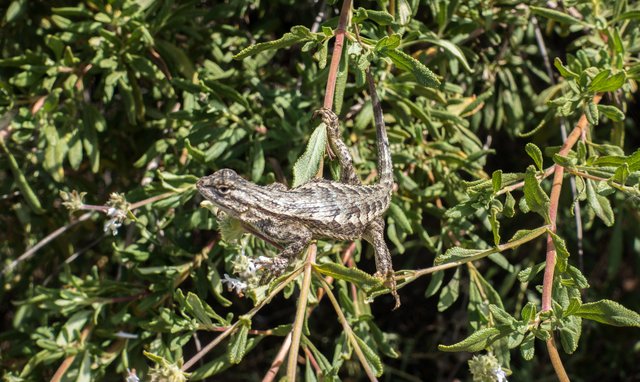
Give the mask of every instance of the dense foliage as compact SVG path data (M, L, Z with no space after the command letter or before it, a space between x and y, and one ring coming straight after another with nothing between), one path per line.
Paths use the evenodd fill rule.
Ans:
M631 0L546 2L427 0L357 2L345 13L342 3L282 0L269 1L69 0L4 0L0 9L0 239L0 373L4 381L183 380L257 380L268 374L271 363L284 362L280 373L309 380L450 380L457 378L496 382L511 372L513 380L564 380L562 369L574 380L640 380L639 366L640 164L637 95L640 76L640 3ZM385 221L403 306L395 311L388 289L375 277L371 247L359 242L317 242L282 277L270 281L256 268L255 257L277 255L277 249L251 235L241 234L235 221L219 220L194 189L198 178L221 168L231 168L256 183L300 184L324 169L324 177L336 177L339 168L325 156L326 134L312 115L329 93L364 183L375 182L376 149L372 110L363 72L373 72L391 143L397 188ZM338 65L330 65L339 24L350 16ZM336 73L335 95L324 88Z

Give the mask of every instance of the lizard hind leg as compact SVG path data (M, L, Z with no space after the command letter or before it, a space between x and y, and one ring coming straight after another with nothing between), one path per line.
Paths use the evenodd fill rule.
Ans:
M395 275L393 270L391 256L387 245L384 239L384 222L382 218L378 218L369 225L364 233L363 238L373 245L375 252L376 276L384 280L385 284L389 286L391 293L395 300L394 310L398 308L401 304L397 289Z

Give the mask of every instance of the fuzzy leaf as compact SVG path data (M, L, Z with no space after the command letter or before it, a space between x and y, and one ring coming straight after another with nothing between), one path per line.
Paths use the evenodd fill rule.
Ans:
M582 318L613 326L621 326L640 327L640 314L628 309L616 302L604 299L596 302L583 304L576 310L572 313Z
M614 214L609 201L607 198L597 193L595 183L596 182L590 179L586 179L586 187L587 201L589 205L594 211L599 218L609 227L614 224Z
M286 33L279 39L267 42L255 44L244 49L232 57L235 59L240 60L249 56L257 54L263 51L284 48L300 42L311 40L313 36L309 29L303 26L298 25L291 28L291 32Z
M293 187L299 186L307 182L313 178L318 170L319 165L323 157L327 139L326 128L323 122L313 132L310 138L304 153L299 157L294 166L293 171Z
M528 155L533 159L535 164L541 172L544 170L543 165L543 160L542 151L535 144L531 143L527 143L525 147L525 149Z
M251 327L251 321L248 319L241 319L240 323L239 328L232 336L227 349L229 362L232 364L239 364L242 360L246 352L247 348L247 339L250 327Z
M450 352L458 352L462 351L471 352L476 352L484 350L494 342L500 334L500 330L494 327L480 329L465 339L453 345L438 345L438 349L441 351Z
M549 214L548 216L550 201L548 195L543 191L537 178L536 177L536 171L533 166L529 166L525 175L525 179L524 192L526 203L531 211L535 212L542 216L545 220L545 222L549 222Z

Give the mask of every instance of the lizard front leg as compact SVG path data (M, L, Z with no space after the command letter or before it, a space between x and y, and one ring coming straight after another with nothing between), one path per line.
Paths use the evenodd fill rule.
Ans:
M282 244L283 248L277 256L272 259L267 266L271 274L278 276L284 272L292 260L308 246L312 239L312 232L304 225L299 223L278 221L274 219L261 219L251 222L251 225L263 235L273 241Z
M357 174L353 164L353 160L348 148L342 139L339 124L338 116L331 110L327 108L323 108L315 111L314 115L319 115L326 126L328 134L330 147L337 156L340 164L341 172L341 183L357 185L361 185L362 183Z

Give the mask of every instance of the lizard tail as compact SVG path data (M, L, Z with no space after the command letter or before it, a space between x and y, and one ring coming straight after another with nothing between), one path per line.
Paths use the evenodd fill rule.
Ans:
M393 168L388 138L383 118L383 113L380 101L376 91L373 78L369 69L366 70L366 75L373 108L374 118L376 129L378 149L378 162L377 169L379 173L379 180L380 184L390 189L393 187Z

